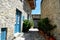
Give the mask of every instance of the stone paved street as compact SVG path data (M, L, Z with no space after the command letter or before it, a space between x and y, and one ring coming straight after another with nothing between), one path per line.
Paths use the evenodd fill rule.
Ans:
M0 0L0 40L51 40L55 39L53 40L57 39L55 40L60 40L60 0L52 0L54 1L50 0ZM39 33L40 31L40 35Z
M43 36L39 35L39 32L37 31L30 31L26 33L25 34L24 32L22 37L19 33L18 36L13 40L45 40ZM22 33L21 32L21 34L22 34Z
M43 40L45 39L41 36L40 36L38 32L32 31L30 32L26 33L25 32L23 37L26 39L24 40Z

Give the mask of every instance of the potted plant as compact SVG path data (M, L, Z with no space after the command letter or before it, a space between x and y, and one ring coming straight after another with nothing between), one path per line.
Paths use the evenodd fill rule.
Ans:
M51 31L55 28L56 28L56 25L54 25L50 24L50 20L47 18L43 18L45 19L40 19L40 20L38 24L38 28L39 30L43 30L44 34L48 39L48 35L47 34L51 35ZM45 35L45 34L46 34L47 35Z
M35 27L34 26L34 24L33 20L29 20L30 22L31 28Z
M28 32L31 27L30 21L28 20L24 20L23 23L23 32Z
M40 19L39 23L38 21L38 25L39 33L42 35L44 35L45 31L44 33L44 26L45 28L43 21L43 19Z
M46 18L42 21L44 21L45 27L45 32L50 34L52 30L56 28L58 26L54 25L51 24L49 19L47 18Z

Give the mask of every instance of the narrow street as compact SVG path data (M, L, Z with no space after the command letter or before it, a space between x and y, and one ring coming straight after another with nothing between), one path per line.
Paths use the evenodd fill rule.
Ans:
M54 1L50 0L0 0L0 40L60 40L60 0L52 0Z
M29 32L22 34L24 35L20 37L19 35L15 40L45 40L43 36L40 35L38 31L34 30L36 31L32 30L34 31L29 31Z
M40 36L38 32L27 32L29 33L24 33L24 36L22 36L26 39L24 40L43 40L45 39L41 36Z

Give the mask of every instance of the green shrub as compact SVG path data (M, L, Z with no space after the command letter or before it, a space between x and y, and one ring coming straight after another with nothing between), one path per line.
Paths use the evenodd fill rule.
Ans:
M23 32L28 32L31 27L30 21L28 20L24 20L23 23Z
M54 25L50 24L50 20L47 18L43 18L45 19L40 19L40 21L38 23L38 29L41 30L42 30L46 33L50 33L52 29L53 30L55 27L56 29L56 25Z
M30 23L31 27L34 27L34 23L33 20L30 20Z

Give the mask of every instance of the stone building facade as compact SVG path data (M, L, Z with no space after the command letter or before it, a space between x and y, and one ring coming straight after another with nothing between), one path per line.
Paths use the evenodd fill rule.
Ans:
M14 33L16 21L16 19L19 25L19 22L21 27L20 28L20 32L22 32L22 27L23 21L24 19L28 19L28 17L29 17L30 20L32 8L33 10L35 8L35 4L34 0L29 0L31 1L25 0L0 0L0 40L12 40L14 36L15 31ZM16 18L18 16L17 15L20 17ZM30 4L30 2L31 2L31 3ZM20 15L21 16L19 16L19 15ZM20 18L20 19L19 20L19 18ZM18 13L18 14L17 14L17 13ZM29 16L28 16L28 15L29 15Z
M57 26L57 27L54 32L55 35L57 40L60 40L60 0L42 0L41 5L41 18L43 18L48 17L51 21L52 24L56 24Z

